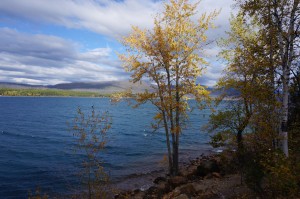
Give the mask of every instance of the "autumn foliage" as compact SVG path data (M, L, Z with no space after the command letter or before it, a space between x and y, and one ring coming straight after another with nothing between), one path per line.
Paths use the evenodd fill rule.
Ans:
M226 108L212 115L208 128L212 133L212 143L216 146L227 146L236 151L240 171L245 183L257 193L267 198L287 197L292 198L299 196L300 185L299 170L299 124L300 120L297 113L299 108L299 46L300 8L299 1L282 1L270 0L266 1L240 0L236 4L239 9L239 13L231 18L231 29L227 38L220 41L220 45L223 49L220 54L226 64L225 75L219 80L218 89L235 89L238 94L230 97L237 101L222 101L227 104ZM288 147L288 137L290 141L290 147Z
M173 0L165 4L163 13L155 17L154 22L154 28L151 30L143 30L137 27L132 27L132 32L127 36L123 38L122 42L126 48L127 53L119 55L126 70L131 73L132 81L135 83L146 79L152 83L152 88L142 93L135 94L135 98L139 105L150 101L157 109L157 113L154 118L157 122L156 128L162 127L165 131L168 154L169 172L173 175L178 175L179 136L182 131L182 125L186 118L186 114L189 109L187 101L189 97L193 97L199 103L208 97L209 92L202 86L196 83L197 79L202 75L207 64L202 56L203 52L203 48L207 42L207 38L205 32L211 27L213 27L212 20L217 16L217 12L201 15L196 21L191 18L197 14L198 3L192 4L185 0Z

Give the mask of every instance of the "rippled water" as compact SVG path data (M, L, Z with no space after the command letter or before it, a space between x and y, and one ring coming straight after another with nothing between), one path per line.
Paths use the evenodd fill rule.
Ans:
M120 103L116 105L111 105L110 100L106 98L64 98L42 97L38 98L32 97L0 97L0 198L27 198L29 190L33 190L38 186L51 195L55 193L67 193L78 181L75 174L79 168L80 154L75 154L73 150L74 144L74 139L68 129L67 122L72 120L79 105L84 110L88 110L93 104L98 110L109 111L112 118L112 127L109 132L109 141L102 157L113 181L121 181L131 176L152 172L161 169L159 163L167 152L164 141L165 137L162 131L153 133L150 126L155 110L152 105L146 104L134 110L125 103ZM180 150L181 156L194 156L209 148L208 143L208 134L201 132L201 126L207 122L210 112L207 108L201 111L195 110L190 115L190 120L180 139Z

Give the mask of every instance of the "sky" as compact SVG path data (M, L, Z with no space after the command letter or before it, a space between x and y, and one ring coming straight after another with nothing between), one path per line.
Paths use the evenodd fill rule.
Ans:
M51 85L60 83L81 82L118 81L129 79L130 74L124 71L122 64L118 58L117 53L123 52L124 48L120 43L120 38L129 34L132 25L149 29L153 28L153 17L163 9L163 2L159 0L25 0L0 0L0 82L23 83L37 85ZM208 12L221 9L221 12L215 21L216 29L209 30L207 34L210 42L226 36L225 31L229 31L229 21L230 15L233 11L233 0L202 0L198 8L198 13ZM216 56L220 50L214 42L203 50L209 65L205 73L198 81L208 87L214 85L220 76L225 66Z

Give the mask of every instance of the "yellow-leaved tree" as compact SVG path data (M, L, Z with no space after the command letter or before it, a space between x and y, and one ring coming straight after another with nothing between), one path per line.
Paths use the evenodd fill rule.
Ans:
M164 127L168 154L169 172L173 176L178 174L179 137L182 131L182 125L186 118L188 109L188 98L192 97L199 103L204 99L208 98L209 92L202 86L197 83L197 78L201 76L205 67L207 64L201 54L203 54L203 47L206 43L207 38L205 32L211 27L213 27L212 20L217 16L218 12L213 12L210 14L203 14L198 19L194 19L199 2L193 4L186 0L170 0L170 2L164 4L164 11L154 19L154 28L150 30L143 30L137 27L132 27L132 32L127 36L123 38L122 42L126 49L126 53L119 56L123 63L126 70L132 73L131 78L134 83L146 80L151 82L151 88L142 93L137 93L134 96L139 105L150 101L157 109L157 113L154 118L157 122L155 128Z
M291 78L294 74L295 70L292 66L299 61L299 42L300 36L299 32L300 26L300 19L299 15L300 11L300 0L280 0L282 1L274 0L236 0L237 4L241 9L244 14L245 18L249 16L257 18L261 24L265 35L266 44L266 48L269 48L266 57L269 57L270 63L273 63L273 71L274 79L279 76L282 83L280 92L282 93L281 100L281 117L280 132L281 142L280 146L287 158L289 153L288 142L288 127L289 105L289 101ZM277 59L275 63L273 58Z

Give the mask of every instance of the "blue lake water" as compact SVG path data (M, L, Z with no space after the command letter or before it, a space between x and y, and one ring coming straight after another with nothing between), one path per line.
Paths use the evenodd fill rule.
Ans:
M27 198L29 190L34 190L38 186L48 193L66 193L71 190L73 185L78 184L78 178L74 175L79 168L81 155L73 152L74 139L66 124L74 118L78 105L86 112L93 104L97 110L108 111L112 117L112 128L108 131L109 139L102 157L113 181L121 181L130 175L148 173L160 168L159 163L167 152L165 144L165 137L163 131L152 132L151 125L155 110L149 103L136 109L131 108L127 103L123 102L113 106L108 98L70 98L36 97L0 97L0 198ZM207 123L210 113L210 109L196 110L189 114L190 120L180 139L180 157L193 157L211 148L207 143L210 137L201 130L202 125Z

